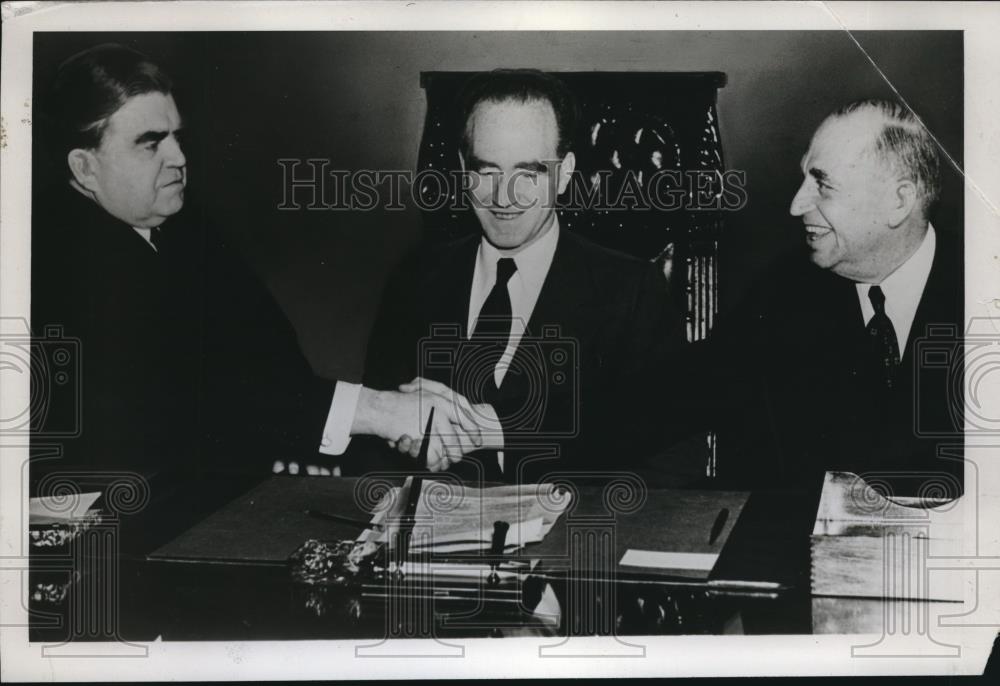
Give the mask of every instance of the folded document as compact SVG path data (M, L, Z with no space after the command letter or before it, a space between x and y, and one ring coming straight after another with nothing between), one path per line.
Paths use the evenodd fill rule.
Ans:
M550 484L533 484L477 488L453 482L424 480L414 515L409 547L411 552L453 553L487 550L491 547L495 522L506 522L509 526L503 550L508 553L542 540L570 504L570 495ZM393 541L400 527L405 505L405 498L411 483L409 479L403 487L390 489L376 508L371 527L358 540L380 542Z

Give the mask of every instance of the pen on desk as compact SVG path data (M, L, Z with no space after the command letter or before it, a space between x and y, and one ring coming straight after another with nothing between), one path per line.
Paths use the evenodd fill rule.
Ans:
M719 512L712 526L708 540L709 546L715 543L722 531L728 518L729 514L728 508L722 508Z
M380 530L384 528L383 525L364 520L358 519L336 514L308 509L303 512L309 516L320 519L356 525L358 526Z
M410 538L415 524L414 519L419 500L422 483L422 477L415 475L410 478L406 505L401 517L400 526L396 533L396 543L394 547L401 562L409 552ZM417 459L421 468L426 469L429 448L430 434L433 426L434 412L435 408L431 407L424 433L423 441Z

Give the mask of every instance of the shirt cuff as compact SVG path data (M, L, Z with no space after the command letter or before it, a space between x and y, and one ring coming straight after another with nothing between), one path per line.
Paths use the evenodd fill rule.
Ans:
M346 383L341 381L337 383L324 429L319 452L328 455L341 455L346 451L351 439L350 432L356 412L361 388L361 384Z

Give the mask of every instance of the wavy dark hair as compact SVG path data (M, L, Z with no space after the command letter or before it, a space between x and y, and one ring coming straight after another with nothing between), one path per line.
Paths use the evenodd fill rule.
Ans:
M66 156L72 149L95 149L100 146L111 116L132 97L152 92L170 94L173 87L171 80L158 66L140 52L119 44L102 44L72 55L60 65L55 78L42 103L42 113L48 125L52 155L65 161Z

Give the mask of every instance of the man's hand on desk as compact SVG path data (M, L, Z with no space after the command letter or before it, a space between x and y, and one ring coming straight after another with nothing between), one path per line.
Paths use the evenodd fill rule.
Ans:
M440 393L422 389L418 386L407 392L377 391L364 387L360 391L357 408L350 434L368 434L378 436L397 446L405 439L408 449L404 451L416 458L422 440L411 440L411 436L421 437L432 407L435 411L427 457L427 468L432 471L440 471L448 468L452 462L460 460L464 453L481 447L483 439L472 407L464 397L456 393Z
M464 455L479 449L485 448L499 450L503 448L502 428L493 407L487 404L471 405L466 398L443 383L418 377L399 387L400 391L409 394L429 394L437 397L440 401L458 403L461 408L461 416L472 419L476 426L475 431L469 432L463 427L452 425L452 430L446 435L433 437L443 441L447 459L437 466L433 471L445 470L452 464L461 460ZM389 444L402 453L417 457L422 442L419 438L415 439L408 435L403 435L396 441L390 440ZM479 441L474 441L472 437L479 437ZM436 446L432 442L431 451Z

